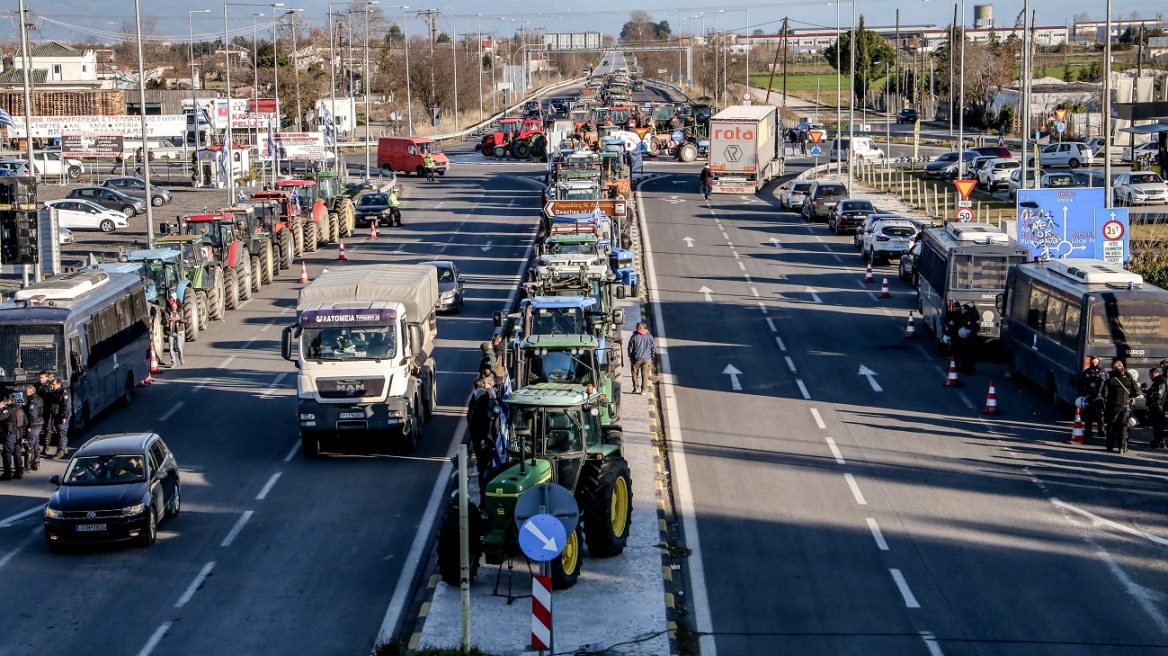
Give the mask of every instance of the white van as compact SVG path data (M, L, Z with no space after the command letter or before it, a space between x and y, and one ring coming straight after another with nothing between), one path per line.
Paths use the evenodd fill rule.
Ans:
M878 147L872 138L864 137L856 137L852 139L845 137L832 140L832 146L830 156L830 161L834 162L840 159L841 142L844 150L842 161L847 161L849 142L851 145L850 151L854 153L858 160L880 160L885 158L885 152Z

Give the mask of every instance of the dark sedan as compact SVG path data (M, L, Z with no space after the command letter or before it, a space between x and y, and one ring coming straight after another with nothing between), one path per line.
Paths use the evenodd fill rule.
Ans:
M896 120L897 124L908 123L914 123L919 119L919 115L918 111L912 108L904 108L897 113Z
M390 206L389 193L380 192L362 194L354 208L356 223L361 226L367 226L376 219L380 225L392 226L395 222L392 217L393 212ZM397 221L400 225L400 217Z
M175 458L161 438L154 433L95 435L72 456L63 476L52 476L49 481L58 487L44 508L44 534L49 547L66 543L81 543L134 541L143 546L153 545L157 538L157 525L162 518L177 516L181 509L181 493L178 467Z
M849 232L854 232L865 223L867 217L878 212L870 201L859 199L846 199L840 201L832 210L828 220L828 227L834 234L839 235Z
M72 190L68 193L67 198L85 200L95 203L106 208L121 212L128 217L132 217L140 213L146 213L146 201L141 198L136 198L118 190L101 187L81 187Z
M143 199L148 198L146 181L136 177L119 177L103 180L100 186L116 190L133 197ZM151 204L157 208L173 200L171 190L151 184L150 187L151 191L149 195Z
M463 304L465 279L459 275L458 268L452 261L444 260L421 262L436 267L438 274L439 293L440 297L437 306L438 311L450 311L454 313L459 313Z

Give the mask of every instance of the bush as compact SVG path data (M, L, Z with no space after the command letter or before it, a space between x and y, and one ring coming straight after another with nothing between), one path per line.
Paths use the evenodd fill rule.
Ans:
M1164 288L1168 286L1168 254L1161 249L1159 242L1143 241L1131 241L1132 256L1128 268L1134 273L1141 275L1146 283Z

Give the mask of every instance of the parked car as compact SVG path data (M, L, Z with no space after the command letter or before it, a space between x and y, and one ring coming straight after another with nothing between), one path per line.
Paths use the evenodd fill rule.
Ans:
M50 476L50 482L58 487L44 507L44 536L50 547L69 542L112 542L133 540L144 546L153 545L157 538L157 525L163 518L178 516L181 510L181 489L179 469L175 457L160 437L153 433L127 433L94 436L70 458L63 476Z
M847 161L852 152L859 161L870 160L880 160L885 158L885 152L878 147L873 139L866 137L855 137L854 140L848 137L833 139L830 154L830 161Z
M63 158L60 152L50 151L42 151L33 153L33 163L38 177L52 179L66 178L70 180L77 180L84 172L84 165L80 160L72 158Z
M923 241L919 239L915 239L904 255L899 258L898 275L901 281L910 281L915 288L919 285L918 277L918 263Z
M844 184L836 182L815 182L804 198L801 214L804 220L813 221L827 221L832 211L838 202L848 197L849 193L847 188Z
M1012 200L1016 199L1017 193L1021 186L1021 168L1016 168L1011 173L1007 185L1009 198ZM1040 180L1042 175L1046 171L1039 171L1037 177L1034 168L1026 168L1026 184L1027 188L1033 188L1036 186L1034 182L1036 178Z
M1134 158L1133 155L1133 148L1129 146L1122 149L1121 154L1121 162L1131 162L1139 159L1143 157L1155 156L1158 148L1156 141L1149 141L1134 147Z
M814 184L814 181L808 180L793 180L786 183L780 187L779 199L780 205L783 209L794 211L802 208L803 200L806 194Z
M131 217L146 211L146 200L139 198L135 198L117 190L100 187L80 187L70 191L66 197L72 199L85 200L109 209L113 209L121 212L127 217Z
M869 231L865 233L862 251L864 258L874 264L886 263L893 258L899 258L906 253L912 244L909 240L917 235L916 227L910 221L894 219L888 219L876 222Z
M459 313L463 304L465 279L459 273L457 266L450 260L437 260L433 261L421 262L422 265L433 265L438 271L439 299L436 309L441 312L448 311Z
M868 216L862 225L858 227L853 236L853 244L858 250L862 250L864 236L876 222L887 219L904 219L900 215L889 213L876 213Z
M925 178L952 179L958 176L958 154L955 150L941 155L936 159L924 165ZM968 168L980 154L975 151L963 151L961 155L964 165L963 170Z
M1000 146L984 146L972 148L970 150L984 156L1003 159L1014 159L1014 157L1011 153L1008 148Z
M147 188L145 180L135 177L118 177L104 180L100 186L119 191L129 196L143 199L147 198ZM173 197L170 190L151 184L150 202L156 208L172 201Z
M14 175L17 176L26 176L31 174L28 164L26 160L18 160L10 158L2 158L0 161L0 176Z
M855 231L862 224L869 215L877 213L877 210L869 200L861 199L845 199L840 201L831 212L828 221L828 229L837 235Z
M1102 136L1090 138L1086 143L1092 151L1096 159L1107 157L1113 161L1122 160L1123 147L1115 143L1115 137L1105 140Z
M1125 205L1168 204L1168 185L1158 174L1151 172L1132 172L1119 175L1113 183L1116 204Z
M899 110L896 116L896 120L897 124L908 123L915 123L919 118L919 114L917 110L912 108L905 108L900 110Z
M975 180L979 179L982 169L991 161L996 158L988 156L979 156L973 160L971 164L968 168L969 178Z
M72 244L74 241L74 234L70 229L63 227L58 227L58 244L61 245Z
M978 181L980 186L991 192L1008 187L1009 177L1012 172L1020 168L1021 164L1017 159L996 158L991 160L978 172Z
M1039 152L1039 162L1044 167L1066 166L1073 169L1082 166L1092 166L1094 161L1094 154L1085 142L1063 142L1048 145ZM1029 166L1034 166L1034 156L1030 155L1027 160Z
M1062 173L1051 172L1047 173L1043 173L1040 178L1040 184L1041 188L1069 188L1082 186L1076 177L1069 173Z
M126 215L118 211L108 209L89 201L70 198L45 201L42 208L49 209L56 209L58 213L58 225L73 230L97 230L108 233L113 232L118 229L128 227L128 219Z

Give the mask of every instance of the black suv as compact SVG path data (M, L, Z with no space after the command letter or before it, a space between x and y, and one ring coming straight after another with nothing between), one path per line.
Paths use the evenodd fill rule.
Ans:
M915 123L919 118L918 111L912 108L906 108L901 110L897 113L896 120L897 124L908 123Z
M865 222L867 217L878 212L870 201L862 199L846 199L839 202L829 215L828 227L836 236L849 232L856 232Z
M834 182L816 182L807 193L804 199L801 213L804 220L826 222L830 216L831 212L839 202L850 195L845 184Z

